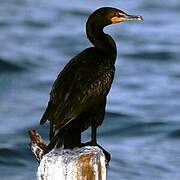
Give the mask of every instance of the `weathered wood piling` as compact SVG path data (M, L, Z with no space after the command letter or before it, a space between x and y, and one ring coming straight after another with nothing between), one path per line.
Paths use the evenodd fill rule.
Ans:
M87 146L80 148L74 148L73 150L67 149L54 149L48 153L45 152L46 146L41 137L35 130L30 130L29 133L31 141L30 146L32 152L35 156L35 157L40 163L40 164L37 171L37 180L106 180L106 160L103 152L99 147L95 146Z

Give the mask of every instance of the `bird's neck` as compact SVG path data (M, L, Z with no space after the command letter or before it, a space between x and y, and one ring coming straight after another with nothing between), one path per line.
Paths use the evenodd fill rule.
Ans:
M87 36L91 43L96 47L102 50L105 54L110 55L111 55L113 59L116 59L117 49L116 50L116 45L113 39L110 35L104 33L103 30L104 27L103 26L99 26L97 23L89 22L88 21L86 28L86 30Z

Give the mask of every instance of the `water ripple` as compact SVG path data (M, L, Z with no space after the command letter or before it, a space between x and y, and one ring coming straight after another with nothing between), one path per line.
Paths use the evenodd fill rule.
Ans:
M6 73L15 72L19 72L25 70L26 68L16 63L8 62L7 60L1 59L0 60L0 73L8 72Z

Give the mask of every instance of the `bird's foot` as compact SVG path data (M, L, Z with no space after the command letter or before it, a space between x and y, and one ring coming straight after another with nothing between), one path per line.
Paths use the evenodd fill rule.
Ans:
M111 156L109 152L108 152L101 146L95 142L91 141L85 143L81 143L81 147L88 146L97 146L101 149L102 149L103 152L106 158L107 163L109 163L111 159Z

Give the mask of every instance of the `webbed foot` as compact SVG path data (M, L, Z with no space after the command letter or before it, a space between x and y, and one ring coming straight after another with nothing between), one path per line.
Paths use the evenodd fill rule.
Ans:
M110 153L106 151L103 147L96 143L92 141L85 143L81 143L81 147L88 146L97 146L101 149L102 149L103 152L106 158L106 161L109 163L111 159L111 157Z

